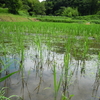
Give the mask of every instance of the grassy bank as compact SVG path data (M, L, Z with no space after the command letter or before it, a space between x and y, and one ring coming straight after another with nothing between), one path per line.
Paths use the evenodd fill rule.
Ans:
M25 11L19 11L19 15L16 15L8 13L7 9L1 9L0 7L0 21L11 22L27 22L36 21L49 22L53 22L68 23L74 23L83 24L88 22L98 24L100 24L100 20L98 19L100 19L100 15L95 15L81 16L72 17L60 16L50 16L36 15L33 17L29 16Z
M90 22L91 23L100 24L100 20L98 19L100 19L100 15L89 15L87 16L83 16L71 17L57 16L37 16L37 19L44 22L57 22L70 23L85 23Z
M15 15L8 13L0 13L0 21L7 22L24 22L37 21L36 19L28 16L29 17L25 16Z

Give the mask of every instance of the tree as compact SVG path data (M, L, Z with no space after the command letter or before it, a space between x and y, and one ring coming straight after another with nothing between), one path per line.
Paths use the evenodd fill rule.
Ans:
M0 7L5 7L5 0L0 0Z
M100 0L91 0L91 14L95 14L97 12L98 8L98 1Z
M98 8L100 8L98 5L98 4L100 1L100 0L46 0L46 13L47 15L51 14L55 15L59 15L59 12L62 10L61 7L66 7L77 8L79 13L81 14L79 15L84 15L95 14L97 12Z
M45 9L46 11L45 6L45 2L39 2L34 6L34 10L35 14L44 15L45 15Z
M80 15L84 15L95 14L97 9L98 0L74 0L73 5L75 7L77 7L80 14Z
M22 0L22 4L21 9L27 11L30 9L29 5L28 4L28 0Z
M46 11L47 16L48 15L52 15L53 13L53 6L54 6L52 1L46 1L45 5Z
M30 9L28 11L31 16L34 14L36 15L41 14L39 15L44 15L45 13L45 9L44 2L40 2L37 0L28 0L28 5Z
M21 4L20 0L7 0L6 2L8 9L9 12L14 14L18 14L18 10L20 9L21 5Z

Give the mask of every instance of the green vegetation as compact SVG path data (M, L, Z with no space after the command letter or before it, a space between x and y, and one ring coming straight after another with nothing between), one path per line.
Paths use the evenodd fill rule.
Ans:
M80 16L87 15L99 14L100 10L100 0L87 0L89 1L83 0L59 0L53 1L55 0L47 0L40 2L38 1L40 0L8 0L10 1L5 0L1 0L0 3L0 7L4 8L8 8L8 12L15 14L19 14L19 11L22 10L26 12L27 15L27 12L30 16L39 15L54 15L59 16L57 15L62 16L75 16L82 15Z
M94 14L98 11L100 10L99 4L100 6L100 0L97 0L93 1L95 0L91 0L85 1L87 0L80 0L82 1L78 0L64 0L66 1L62 0L55 0L57 1L51 0L46 0L46 14L48 15L52 15L50 14L55 15L57 11L58 12L59 12L63 9L61 8L64 7L67 9L69 7L76 9L77 8L80 15L89 15ZM74 11L69 12L71 13Z
M44 15L45 13L45 11L44 2L40 2L37 0L8 0L10 1L5 0L1 0L0 3L0 7L4 8L8 8L8 12L14 14L19 14L20 9L21 10L27 13L32 16L33 15L41 14Z
M4 13L0 13L0 21L5 22L25 22L38 21L38 20L35 19L37 18L33 18L28 16L23 16L10 14L8 13L9 14Z
M16 100L21 100L21 98L20 98L16 95L8 96L10 97L5 97L5 91L6 87L2 87L4 88L0 89L0 100L12 100L13 97L17 97Z
M0 13L6 13L7 15L8 11L8 8L0 8Z
M100 49L99 45L100 39L100 0L87 0L89 1L84 0L78 1L80 0L65 0L67 1L59 0L48 0L40 2L37 0L0 0L0 81L2 84L8 80L15 74L19 74L21 82L23 95L22 96L23 100L24 100L24 87L28 85L28 80L30 77L32 67L28 70L28 74L29 75L25 76L25 68L24 64L27 57L25 55L26 51L30 48L32 48L35 50L30 54L26 53L30 56L33 56L32 61L34 61L34 68L36 71L36 76L39 76L40 79L39 84L35 89L36 90L37 88L37 93L39 93L40 86L42 82L42 77L44 66L44 61L46 61L47 67L48 70L51 64L51 66L53 78L53 88L54 100L55 100L59 99L57 98L60 92L61 100L71 100L71 99L74 95L75 94L69 92L69 87L72 81L71 79L72 79L74 74L74 70L72 70L70 65L72 57L77 61L81 60L82 64L80 69L77 68L80 72L81 75L85 74L86 70L85 65L85 61L87 61L87 59L91 59L91 54L97 54L98 56L98 65L99 67L100 53ZM0 100L11 100L12 97L16 97L16 95L8 96L6 96L6 92L4 86L1 86L0 91ZM58 67L58 63L55 58L55 52L59 54L61 53L64 55L63 58L63 64L60 64L60 71L57 71ZM18 68L15 70L10 72L10 67L15 61L16 63ZM98 66L97 70L98 68L96 79L98 80L100 77L100 69ZM18 59L13 59L12 55L18 56ZM53 52L53 57L52 61L50 61L52 53L50 52ZM29 97L31 95L28 89ZM47 53L49 53L45 56L43 55ZM7 86L7 88L12 88L9 86ZM56 73L59 72L60 74ZM52 89L52 87L49 88ZM20 99L22 98L17 98Z
M54 16L37 16L36 18L39 20L43 22L56 22L69 23L82 23L80 24L87 22L86 20L81 20L73 19L68 17Z

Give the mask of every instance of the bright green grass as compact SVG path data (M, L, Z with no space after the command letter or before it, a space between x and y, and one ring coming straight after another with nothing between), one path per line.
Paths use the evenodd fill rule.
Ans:
M96 24L92 24L88 25L84 24L77 24L61 23L45 22L0 22L0 34L4 33L4 32L8 33L10 32L14 32L18 31L16 32L30 33L34 33L45 34L60 35L72 35L85 36L89 36L98 37L100 33L100 25Z
M27 16L16 15L8 13L0 13L0 21L5 22L28 22L35 21L34 18Z
M89 22L91 23L100 24L100 20L98 19L100 19L100 15L89 15L87 16L80 16L72 17L58 16L37 16L36 18L41 21L44 22L57 22L70 23L81 23L81 24Z

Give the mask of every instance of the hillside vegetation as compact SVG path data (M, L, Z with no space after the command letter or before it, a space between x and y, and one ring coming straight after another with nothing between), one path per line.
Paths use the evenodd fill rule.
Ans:
M27 17L22 16L18 15L8 14L0 14L0 21L13 22L24 22L37 21L35 18Z
M94 15L80 16L73 17L59 16L53 16L41 15L37 15L31 16L26 12L22 10L19 11L19 14L13 14L9 13L7 8L0 8L0 21L11 22L26 22L35 21L50 22L56 22L71 23L79 23L80 24L90 22L91 23L100 24L100 20L98 19L100 19L100 15Z

